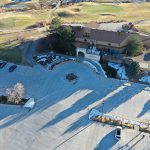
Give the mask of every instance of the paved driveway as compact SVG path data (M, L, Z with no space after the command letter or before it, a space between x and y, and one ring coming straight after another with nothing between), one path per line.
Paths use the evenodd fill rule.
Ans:
M143 139L141 134L135 140L131 140L139 133L137 131L129 130L123 130L123 136L122 140L118 142L114 140L114 127L98 123L94 123L88 119L89 110L96 106L98 110L102 110L101 104L104 100L104 112L121 116L132 119L146 119L150 117L150 113L149 111L150 105L149 101L150 97L150 88L144 85L123 82L118 80L110 79L105 78L99 75L96 75L94 71L82 64L73 62L71 63L65 63L57 66L50 72L36 65L32 68L20 66L15 72L8 73L7 68L0 70L0 93L4 93L5 88L13 86L16 82L20 82L24 84L26 89L26 97L35 97L37 100L35 108L33 110L29 111L19 107L12 106L0 105L0 150L50 150L54 149L67 150L91 150L102 145L104 149L119 149L119 147L131 148L136 150L149 148L150 143L148 135ZM78 80L75 84L67 81L64 76L71 72L75 73L78 77Z
M131 58L134 59L132 60L139 62L139 63L141 67L149 70L150 72L150 52L146 51L148 52L143 52L143 54L139 56Z

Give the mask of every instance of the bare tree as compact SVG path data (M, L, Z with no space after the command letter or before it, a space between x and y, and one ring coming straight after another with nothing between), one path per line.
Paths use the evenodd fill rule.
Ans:
M8 102L13 102L11 103L19 104L21 101L23 97L25 91L24 86L22 83L18 83L12 88L6 89L6 93L8 97Z

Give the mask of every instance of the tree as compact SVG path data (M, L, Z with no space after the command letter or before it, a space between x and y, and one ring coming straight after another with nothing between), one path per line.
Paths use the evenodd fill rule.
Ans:
M49 33L50 31L50 33L55 31L56 33L58 31L61 26L62 22L60 18L56 17L54 17L51 22Z
M19 104L21 101L23 97L25 90L23 84L19 83L18 83L12 88L10 88L6 90L6 93L8 98L8 102L15 103L15 104Z
M54 37L50 39L54 39L53 46L54 51L58 52L59 53L66 54L75 55L75 45L74 47L73 43L75 40L75 35L71 27L69 26L62 26L62 22L60 18L56 17L54 17L51 22L50 28L49 31L49 36Z
M130 56L136 56L141 54L142 52L143 44L141 38L138 36L134 36L133 39L128 42L127 50L127 54Z
M48 6L49 5L48 0L39 0L39 3L41 7Z
M138 75L140 70L140 66L138 62L133 62L127 67L126 71L128 76L132 78Z
M56 52L64 54L74 54L75 52L75 48L73 44L73 43L75 40L75 35L71 27L67 26L66 26L59 28L57 33L55 37L54 48L55 51L56 49Z

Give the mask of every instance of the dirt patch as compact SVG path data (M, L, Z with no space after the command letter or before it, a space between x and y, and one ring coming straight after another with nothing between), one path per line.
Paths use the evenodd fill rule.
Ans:
M102 16L111 16L115 17L117 15L111 14L99 14Z

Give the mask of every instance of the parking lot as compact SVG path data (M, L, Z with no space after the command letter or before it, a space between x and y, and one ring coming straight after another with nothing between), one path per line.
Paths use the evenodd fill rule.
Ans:
M8 71L9 64L2 69L0 69L0 94L4 94L7 87L12 87L15 83L20 82L24 84L26 93L25 97L34 97L36 100L35 108L29 112L24 108L14 106L0 105L0 149L11 150L13 149L18 150L25 150L29 149L34 150L42 150L40 149L48 150L52 149L67 150L90 150L97 149L108 150L110 149L115 150L120 149L124 150L131 149L135 150L140 149L150 149L150 144L149 135L146 133L143 139L143 134L135 130L123 129L121 141L115 141L114 135L116 127L104 124L93 122L87 118L91 109L96 107L100 112L102 109L102 102L104 102L104 113L108 113L131 119L144 120L146 121L150 116L149 107L150 109L150 87L146 85L135 84L117 80L105 78L105 77L98 75L87 66L83 64L75 62L70 62L68 63L64 63L57 66L51 71L48 70L39 65L35 65L33 68L21 66L18 66L14 72L10 73ZM65 78L66 74L74 72L78 77L77 83L68 82Z

